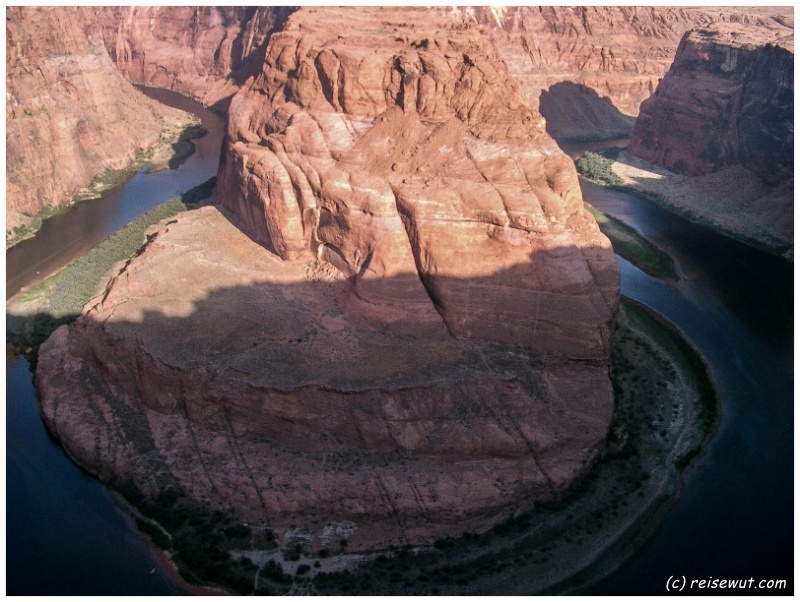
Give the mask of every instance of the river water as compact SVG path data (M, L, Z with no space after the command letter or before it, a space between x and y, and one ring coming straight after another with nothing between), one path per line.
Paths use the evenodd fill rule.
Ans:
M596 207L628 223L674 256L684 277L677 286L667 286L619 258L623 294L647 304L675 324L708 360L722 403L723 420L706 453L688 471L682 497L649 542L617 572L585 592L595 594L663 594L668 577L739 579L787 579L793 589L793 276L789 264L690 223L635 197L582 182L584 197ZM178 594L128 521L116 508L103 487L78 469L47 435L40 418L30 372L23 358L7 358L7 594ZM38 235L7 253L9 294L67 263L137 215L215 174L224 120L181 96L158 90L147 94L200 115L211 133L199 141L198 152L177 170L139 175L102 199L79 204L48 222Z
M192 100L169 90L153 88L140 88L151 98L179 109L193 113L201 118L203 127L209 134L193 141L197 150L177 169L164 170L148 174L145 167L122 185L106 192L98 199L80 202L46 220L37 235L12 247L6 254L6 271L7 299L24 287L32 285L65 266L104 240L113 233L143 213L203 182L216 174L225 126L225 118L214 113Z

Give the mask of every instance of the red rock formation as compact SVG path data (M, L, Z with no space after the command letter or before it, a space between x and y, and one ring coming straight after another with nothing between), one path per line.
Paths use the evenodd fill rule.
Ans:
M792 8L714 7L672 8L668 7L588 7L542 7L470 8L462 10L492 33L500 56L522 84L534 108L538 108L541 96L541 111L548 121L548 131L557 139L606 138L630 135L633 120L626 116L637 116L641 102L650 96L672 62L677 47L684 33L691 28L729 22L787 31L792 22Z
M629 152L652 163L682 174L701 175L716 171L725 166L742 165L774 185L793 174L793 79L794 71L792 33L755 30L734 26L695 30L686 34L676 54L674 63L653 97L643 104Z
M672 66L652 98L644 103L628 150L633 155L655 165L689 176L705 176L725 171L726 186L753 189L753 193L744 197L734 191L712 209L696 208L704 217L748 238L768 242L788 257L792 257L794 188L794 147L793 143L794 89L793 33L788 29L746 28L729 25L689 32L681 43ZM683 202L684 209L696 210Z
M98 17L103 25L103 32L109 53L125 76L135 82L168 88L191 96L208 106L223 104L249 76L257 73L263 61L265 45L270 33L294 9L275 7L196 7L162 6L158 7L112 7L99 9Z
M302 8L270 39L262 72L234 96L218 182L218 203L251 240L209 207L170 224L109 285L73 327L60 329L41 349L36 379L46 421L75 459L103 478L132 479L148 491L174 485L193 499L284 530L294 525L315 535L314 546L323 546L333 525L352 524L356 529L349 549L431 543L435 538L483 528L563 492L590 466L604 440L614 404L608 374L609 342L618 300L618 273L610 244L583 208L574 166L545 132L542 117L531 108L480 28L450 10Z
M107 169L121 169L132 161L138 150L158 143L164 124L188 119L186 115L153 102L135 90L120 74L107 54L101 38L92 29L93 18L91 9L68 7L57 8L11 7L7 9L6 33L7 136L6 151L7 168L6 207L9 213L18 212L33 216L45 207L57 206L69 200L96 175Z

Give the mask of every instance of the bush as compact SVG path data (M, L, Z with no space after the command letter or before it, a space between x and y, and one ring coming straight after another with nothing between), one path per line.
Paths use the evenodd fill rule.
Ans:
M613 161L598 153L589 151L583 154L576 162L576 167L579 173L591 180L606 185L620 185L623 181L615 174L611 168Z

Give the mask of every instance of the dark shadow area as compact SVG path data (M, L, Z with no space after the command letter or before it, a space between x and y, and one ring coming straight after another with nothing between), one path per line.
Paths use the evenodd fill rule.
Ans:
M251 52L238 64L232 65L232 71L225 77L239 88L244 84L248 78L257 76L263 67L270 38L275 32L280 32L291 14L296 11L297 7L285 7L273 7L274 15L274 24L267 32L264 42ZM233 94L210 106L209 109L221 115L227 114ZM232 56L242 56L244 43L242 37L249 29L243 28L242 34L234 40ZM258 9L257 7L247 7L244 22L249 24Z
M196 146L193 141L206 136L209 132L201 127L190 127L183 131L177 141L172 144L173 153L168 162L169 169L176 169L188 159L196 150Z
M584 140L611 139L628 137L632 134L635 118L624 114L615 107L608 97L600 97L596 91L589 87L566 81L554 85L540 94L540 111L546 120L546 131L558 142Z

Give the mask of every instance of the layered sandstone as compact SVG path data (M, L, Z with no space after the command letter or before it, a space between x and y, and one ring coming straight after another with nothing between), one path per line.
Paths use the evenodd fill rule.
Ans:
M293 9L278 7L199 7L177 6L137 7L104 7L97 12L109 54L126 77L135 82L167 88L189 95L208 106L224 104L248 77L257 73L263 61L265 46L270 34Z
M780 182L793 172L793 78L794 72L793 35L720 26L712 29L694 30L686 34L677 51L673 65L651 99L643 104L629 152L650 162L681 174L700 175L711 173L727 166L742 165L772 183Z
M96 175L108 169L120 169L131 163L139 149L157 144L164 126L188 120L188 115L151 101L132 87L121 75L107 54L101 36L94 30L92 10L78 7L43 8L31 7L11 7L7 9L6 72L6 162L6 206L11 226L17 214L33 215L45 208L57 206L69 200Z
M59 329L41 349L36 379L46 422L77 461L105 479L132 480L147 491L174 486L199 503L228 510L247 520L310 533L315 547L326 547L336 528L352 537L349 549L430 543L438 537L481 529L561 494L590 467L604 440L614 405L608 372L610 338L617 307L619 280L611 245L584 211L574 167L544 130L544 122L509 75L490 39L466 18L449 10L302 8L269 40L263 70L233 97L216 198L227 219L210 206L164 226L71 327Z
M736 217L747 230L745 222L753 222L767 233L791 242L793 227L793 169L794 163L793 130L794 105L793 77L794 73L793 34L780 30L722 25L687 33L676 54L674 63L653 96L643 104L629 148L631 154L651 164L704 182L718 172L738 189L753 189L744 199L733 189L728 201L715 209L726 219Z
M548 131L559 140L621 137L629 135L641 102L651 95L671 64L680 40L688 29L722 23L734 23L786 33L791 31L793 16L791 8L727 7L585 7L478 7L461 9L492 34L501 57L516 75L534 108L538 106L548 121Z

